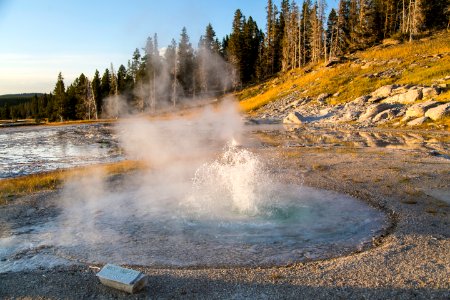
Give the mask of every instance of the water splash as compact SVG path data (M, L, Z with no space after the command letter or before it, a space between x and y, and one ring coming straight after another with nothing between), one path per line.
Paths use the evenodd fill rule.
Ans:
M193 179L193 185L192 192L188 198L186 203L193 211L197 211L201 215L215 215L240 214L251 216L258 215L264 203L270 201L272 193L271 188L272 184L269 176L262 163L255 154L245 149L239 147L237 141L233 140L225 147L223 154L217 159L210 163L206 163L197 170Z

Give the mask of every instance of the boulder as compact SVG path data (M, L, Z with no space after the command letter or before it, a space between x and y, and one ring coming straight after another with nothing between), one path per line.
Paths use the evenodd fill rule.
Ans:
M448 103L447 103L437 106L426 111L425 116L435 121L440 119L446 116L450 115L450 102Z
M347 103L345 106L345 107L350 106L361 106L365 104L371 97L370 95L365 95L360 97L359 97L352 101Z
M291 108L296 107L298 106L301 100L296 100L292 102L291 102L283 108L284 111Z
M391 103L409 104L413 103L418 100L421 100L423 96L422 91L422 89L410 89L405 93L394 95L387 98L382 102L387 103Z
M321 94L317 97L317 102L321 103L325 103L325 100L331 96L331 94L325 93Z
M437 87L427 87L422 90L423 96L423 98L427 98L439 95L440 93L440 89Z
M381 112L391 108L394 107L390 104L386 103L377 103L379 104L374 104L369 106L365 112L365 113L360 116L359 119L360 122L369 121Z
M286 124L303 124L305 120L305 118L298 112L293 112L288 115L288 116L283 119L283 123Z
M396 110L397 109L393 108L381 112L375 116L372 120L372 122L377 123L381 123L394 119L396 116Z
M420 117L408 122L407 125L410 126L417 126L421 125L426 122L429 118L424 116L422 117Z
M324 64L325 67L331 67L337 64L344 62L346 60L342 57L333 57L331 58L326 62Z
M405 116L399 121L402 123L406 123L414 119L416 117L409 116Z
M346 111L339 120L340 121L342 122L355 121L358 119L361 114L361 111L357 110L350 109Z
M395 85L388 85L381 87L374 91L371 95L375 98L385 98L389 96L392 93L393 89L397 88L399 86Z
M408 92L411 87L413 86L411 85L401 85L403 86L399 86L394 89L393 90L391 94L391 96L394 95L402 94Z
M425 114L428 109L435 107L440 104L439 103L435 101L432 100L421 103L415 104L408 108L405 115L405 118L412 117L423 117Z

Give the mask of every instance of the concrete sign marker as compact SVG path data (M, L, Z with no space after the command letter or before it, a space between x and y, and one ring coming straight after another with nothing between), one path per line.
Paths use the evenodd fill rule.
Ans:
M97 277L100 279L101 283L107 286L130 293L134 293L146 286L147 282L147 276L141 272L129 269L123 268L119 266L111 264L107 264L97 273Z

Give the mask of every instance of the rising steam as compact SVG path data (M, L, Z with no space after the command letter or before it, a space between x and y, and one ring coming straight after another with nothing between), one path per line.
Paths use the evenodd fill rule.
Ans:
M117 124L117 132L121 144L128 158L145 161L150 167L148 171L141 171L135 176L128 176L119 186L115 186L104 178L103 174L94 173L87 177L68 182L63 193L63 212L60 219L64 229L57 238L58 242L66 245L75 239L91 243L103 239L97 237L108 236L112 241L121 238L119 224L125 224L131 219L151 219L166 215L182 218L210 218L228 219L237 215L253 216L259 214L259 207L270 199L270 181L262 163L253 153L238 146L243 124L235 103L229 99L215 107L208 107L194 117L159 121L153 121L143 117L123 120ZM104 219L113 220L112 225Z

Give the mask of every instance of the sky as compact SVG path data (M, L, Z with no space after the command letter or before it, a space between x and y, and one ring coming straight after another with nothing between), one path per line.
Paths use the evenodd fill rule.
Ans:
M187 29L191 43L196 46L208 23L211 23L219 39L230 33L234 12L239 8L246 17L252 16L260 28L265 28L265 12L266 0L144 0L119 1L115 0L0 0L0 95L13 93L44 92L48 93L53 90L59 71L64 76L66 86L82 73L91 78L97 68L102 73L113 64L116 70L122 64L126 66L135 49L144 47L147 38L157 32L160 49L166 47L174 38L177 42L184 25ZM337 0L328 0L329 7L334 7ZM278 6L280 1L274 0Z

